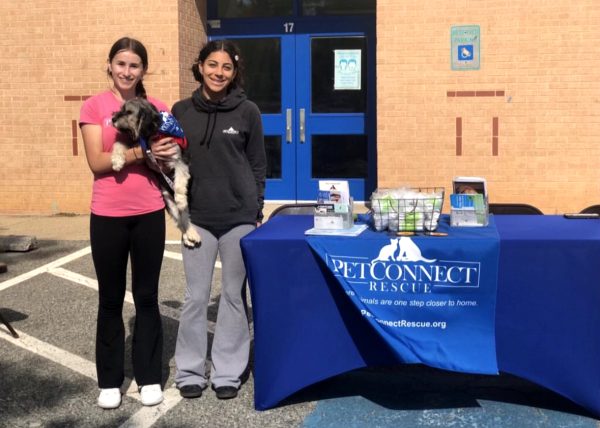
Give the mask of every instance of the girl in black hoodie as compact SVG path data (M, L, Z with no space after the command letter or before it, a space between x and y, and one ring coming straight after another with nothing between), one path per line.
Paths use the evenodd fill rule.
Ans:
M250 340L249 328L242 294L246 276L239 241L262 222L266 166L266 159L261 119L258 107L247 98L241 86L241 60L239 50L231 41L211 41L202 49L192 71L200 86L189 98L177 102L171 111L180 123L188 140L191 178L189 202L191 220L202 237L201 246L191 249L181 245L187 284L176 345L176 384L184 398L198 398L209 382L206 376L207 340L207 313L214 266L219 253L222 266L222 288L211 354L212 359L210 381L219 399L235 398L241 383L240 378L248 364Z

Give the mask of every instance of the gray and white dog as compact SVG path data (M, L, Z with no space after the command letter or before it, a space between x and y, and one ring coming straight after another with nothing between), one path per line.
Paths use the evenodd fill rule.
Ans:
M190 178L189 168L182 154L181 144L185 139L181 130L172 116L165 112L160 112L150 102L143 98L134 98L125 102L119 111L114 114L112 118L113 126L120 132L130 137L128 142L115 142L111 157L113 170L120 171L125 163L125 151L130 148L140 144L145 151L148 165L158 172L162 195L169 213L176 223L182 234L183 243L188 247L194 247L200 244L201 238L189 218L187 191ZM174 135L165 132L165 130L174 128L182 133L174 136L174 141L178 141L177 152L172 158L165 162L158 162L154 157L149 149L153 138Z

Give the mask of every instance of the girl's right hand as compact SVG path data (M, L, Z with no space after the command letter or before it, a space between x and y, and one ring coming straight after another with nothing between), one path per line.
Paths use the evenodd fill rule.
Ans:
M155 141L152 143L151 148L152 153L158 161L167 161L171 159L177 152L176 144L171 137L166 137Z

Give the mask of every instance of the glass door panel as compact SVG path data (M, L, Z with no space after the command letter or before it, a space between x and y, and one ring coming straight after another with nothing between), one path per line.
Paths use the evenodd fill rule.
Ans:
M244 61L243 65L244 87L249 99L256 103L263 114L274 113L281 113L281 98L282 84L281 75L282 71L281 62L281 41L279 37L275 38L256 38L236 39L235 41L243 55Z
M320 135L312 134L312 176L319 179L330 178L342 179L357 178L363 179L367 177L368 156L367 155L367 135Z
M334 15L375 14L375 1L371 0L302 0L302 14L306 16Z
M364 113L366 109L366 91L367 87L366 58L366 42L364 37L349 37L345 38L333 37L316 37L311 40L311 108L313 113Z
M293 13L293 0L217 0L217 18L248 18L267 17L288 16Z
M295 199L296 189L296 156L293 135L295 131L292 121L292 110L294 106L294 88L289 83L295 80L295 69L289 65L294 63L295 49L293 36L281 36L268 37L226 37L238 44L244 63L244 87L249 99L256 103L261 111L267 158L267 175L266 200L286 200Z
M367 78L369 71L368 39L363 35L297 35L297 51L307 54L307 60L298 60L298 75L304 75L311 78L304 80L298 78L296 94L298 108L305 111L305 138L300 140L298 148L298 198L302 200L311 200L315 198L319 179L335 178L348 180L352 196L357 200L363 200L368 196L371 178L374 174L369 165L374 159L374 129L367 125L371 119L368 114L369 110L370 94L373 89Z
M281 136L265 136L265 148L267 160L267 179L282 179L282 141Z

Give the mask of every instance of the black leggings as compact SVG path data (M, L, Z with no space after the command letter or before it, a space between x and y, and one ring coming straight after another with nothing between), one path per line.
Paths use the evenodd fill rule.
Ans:
M96 343L96 363L99 388L119 388L124 381L124 351L125 333L122 312L126 288L127 265L129 256L131 260L132 290L136 312L132 343L132 358L134 374L137 384L142 385L161 383L162 349L163 345L162 322L158 305L158 287L161 267L165 245L165 217L163 209L148 214L125 217L106 217L92 214L90 221L90 232L92 255L99 286L99 302Z

